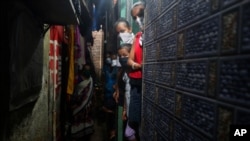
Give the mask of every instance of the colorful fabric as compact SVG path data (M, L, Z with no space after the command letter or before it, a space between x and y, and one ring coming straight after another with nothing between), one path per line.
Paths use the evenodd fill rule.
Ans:
M53 96L53 102L55 103L54 106L53 111L55 111L53 115L55 120L53 122L53 126L56 127L55 130L56 134L55 136L56 140L60 140L61 135L60 130L61 132L60 126L61 122L59 121L61 120L60 117L59 112L61 107L59 106L61 101L61 78L62 78L61 74L62 68L61 70L62 65L61 60L62 53L61 52L61 48L64 37L64 27L62 26L51 26L50 29L50 43L49 58L49 62L50 82L50 92Z
M71 133L73 138L81 138L94 132L94 127L93 129L94 123L92 116L92 108L93 82L92 78L91 77L87 80L84 80L78 84L75 90L74 94L72 98L72 110L73 115L72 120Z
M49 59L49 63L50 75L52 79L52 82L54 87L54 91L56 94L56 95L60 94L61 87L61 62L61 46L63 39L63 26L51 26L50 29L50 44Z

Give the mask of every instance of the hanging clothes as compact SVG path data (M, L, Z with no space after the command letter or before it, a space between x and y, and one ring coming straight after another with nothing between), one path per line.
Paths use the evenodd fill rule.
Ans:
M77 25L76 30L76 37L75 35L76 43L76 58L77 64L79 69L82 69L82 67L85 63L86 65L85 50L85 40L80 33L79 27Z
M80 81L76 87L75 92L72 98L72 119L71 134L72 138L77 139L85 137L85 136L93 133L94 131L94 121L92 117L92 106L93 86L93 81L91 76L90 78Z
M67 94L68 94L72 95L74 90L75 76L75 72L73 71L75 71L74 67L75 69L74 56L74 51L75 49L74 44L75 42L74 37L75 29L74 25L70 25L69 28L69 40L68 44L69 48L69 72L68 77L67 90Z
M61 93L61 46L63 39L63 33L64 27L62 26L51 26L50 29L50 41L49 62L50 76L53 84L54 92L56 95L57 98L60 93Z
M54 140L60 140L62 136L61 135L61 129L60 131L61 124L60 109L61 109L60 105L61 101L61 78L62 78L61 74L62 67L61 52L61 48L64 36L64 27L62 26L51 26L50 29L50 41L49 60L50 82L49 87L50 93L53 97L53 122L53 136Z

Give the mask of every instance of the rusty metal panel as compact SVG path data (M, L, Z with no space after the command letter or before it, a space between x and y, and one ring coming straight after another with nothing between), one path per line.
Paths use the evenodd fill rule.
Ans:
M158 34L154 34L158 37L162 36L162 35L170 33L174 31L175 29L175 25L176 21L175 23L176 18L175 17L176 11L176 7L174 7L172 8L159 17L157 21L156 22L157 27L156 29L156 33Z
M177 54L176 55L177 50L176 45L177 47L177 39L176 35L172 35L168 37L160 40L159 43L159 59L160 61L171 60L175 59Z
M161 0L161 2L159 6L161 9L161 11L167 10L165 9L169 7L177 0Z
M229 136L228 136L230 129L230 125L232 124L233 120L234 113L233 109L226 107L222 106L218 106L218 123L217 130L218 134L217 135L217 139L218 141L223 140L229 140Z
M147 98L145 98L145 101L143 103L143 108L142 109L143 113L142 118L147 121L153 123L154 119L154 103L151 102L153 101L151 101Z
M147 93L145 93L144 97L148 98L150 101L154 103L156 98L156 88L155 84L145 82L144 85L144 91L147 91Z
M159 134L163 134L161 135L160 136L164 138L164 137L168 140L170 140L171 134L171 130L172 126L171 128L172 125L171 124L172 120L165 112L158 108L155 108L154 123L154 125L157 129Z
M222 7L226 7L230 5L235 4L235 3L241 1L239 0L220 0Z
M143 82L144 86L143 99L142 114L147 122L148 131L145 127L142 134L147 135L145 139L159 140L190 141L219 141L223 140L228 141L230 136L230 125L237 124L235 125L249 124L250 112L250 52L250 0L162 0L159 2L152 0L146 0L147 4L150 8L146 9L147 17L146 19L145 32ZM152 133L148 134L152 127Z
M178 62L176 66L176 87L184 90L189 91L196 92L200 94L205 94L206 90L206 87L207 83L206 78L208 66L208 61L204 60L200 61L195 61L189 62L191 61L185 62L187 61L182 62Z
M157 60L158 56L158 50L157 45L154 41L153 43L150 43L150 44L146 46L146 49L145 54L146 54L144 59L148 62L153 62Z
M184 46L185 50L185 57L190 57L203 56L209 54L217 55L215 54L218 52L219 38L219 33L220 27L219 18L218 16L211 19L207 20L188 29L187 28L185 42Z
M156 38L155 29L155 23L152 23L151 25L145 28L145 40L146 38L145 43L146 44L149 42L151 42L155 40L156 39L155 36Z
M175 100L175 96L176 92L173 90L165 88L161 86L161 88L159 85L158 90L158 106L166 111L167 111L172 114L174 114L175 110L175 105L176 101Z
M239 58L236 57L232 58L225 58L221 60L220 59L219 72L219 82L218 95L219 99L222 99L228 101L228 102L237 103L237 105L242 105L246 106L250 106L249 100L250 102L250 86L249 88L250 80L250 67L249 63L250 61L250 57L244 58L246 57L241 57Z
M154 82L155 80L155 74L154 76L155 72L155 66L157 65L153 64L146 64L142 67L144 67L143 71L144 70L143 74L146 80L147 79L149 81Z
M242 34L241 42L242 42L241 46L243 51L248 50L250 50L250 31L249 33L250 29L250 19L249 21L250 17L250 4L246 4L248 5L244 5L243 9L242 20L242 26L241 30Z
M144 1L146 2L146 10L147 8L146 13L146 18L145 16L146 20L147 18L146 23L152 22L156 17L156 15L159 11L159 10L158 6L160 1L158 0L148 0Z
M141 136L141 140L144 141L154 141L155 135L155 129L153 124L148 121L144 121L143 124Z
M178 28L185 26L192 23L193 22L202 18L209 15L210 11L210 1L208 0L199 0L201 1L193 0L181 0L178 4L178 13L177 17L178 21Z
M172 86L174 85L174 78L173 74L174 72L175 64L171 63L157 63L155 67L155 80L157 83L165 85Z
M221 52L224 53L233 53L237 52L238 46L238 40L239 32L238 34L239 18L239 13L238 9L234 9L228 12L223 14L222 17L222 39Z
M157 132L157 141L170 141L164 134Z
M216 109L216 105L213 103L212 102L197 98L192 97L187 95L183 95L182 104L182 111L181 119L187 124L193 127L193 128L197 128L199 131L204 133L211 137L215 136L216 119L217 115Z
M174 134L173 141L206 141L208 140L204 137L202 137L196 134L195 131L192 131L188 128L177 122L175 122L174 127Z

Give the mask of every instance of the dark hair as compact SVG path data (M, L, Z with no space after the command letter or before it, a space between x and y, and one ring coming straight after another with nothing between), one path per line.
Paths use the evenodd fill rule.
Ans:
M84 69L80 71L80 74L86 78L89 79L91 75L91 74L90 70L88 70Z
M132 6L130 12L131 15L134 20L137 18L135 17L134 17L132 13L133 13L133 9L138 6L141 5L145 8L146 7L146 3L143 1L137 1L139 2L135 2ZM143 11L140 11L140 13L143 13Z
M87 63L83 65L83 69L85 69L86 70L88 66L91 70L91 64Z
M130 25L128 21L124 18L120 18L115 22L114 27L116 30L116 26L117 27L119 23L124 23L127 28L130 28Z
M130 52L130 50L132 46L132 44L128 43L124 43L120 45L118 49L118 50L123 48L127 48Z
M81 75L85 77L86 78L90 78L91 74L91 64L87 63L83 65L82 64L82 68L83 69L79 70L78 74L79 72L79 75ZM89 68L88 69L88 67L89 67Z

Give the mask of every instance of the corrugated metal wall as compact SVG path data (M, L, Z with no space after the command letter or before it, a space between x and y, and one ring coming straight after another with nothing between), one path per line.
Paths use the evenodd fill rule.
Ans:
M147 141L160 140L164 141L168 140L181 141L185 140L196 141L204 141L208 140L215 141L229 140L229 130L231 124L250 124L250 64L250 0L146 0L147 5L145 18L146 26L145 30L144 61L143 97L142 122L142 140Z

